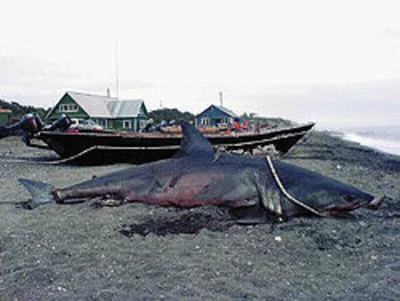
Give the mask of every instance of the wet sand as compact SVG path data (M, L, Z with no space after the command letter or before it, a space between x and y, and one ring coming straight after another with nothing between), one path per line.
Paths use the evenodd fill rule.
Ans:
M127 164L85 167L79 166L42 164L57 158L52 152L26 148L16 136L0 140L0 300L245 300L400 300L400 229L399 225L400 205L400 158L378 152L321 132L313 131L287 154L282 160L302 166L356 186L370 193L387 196L386 201L377 212L362 209L345 218L297 218L281 223L274 222L253 226L242 226L234 224L226 210L213 207L187 209L165 208L140 204L129 204L118 207L98 207L95 200L72 205L51 204L31 211L25 210L14 204L28 200L30 195L16 180L21 177L43 181L62 187L110 172L126 168Z

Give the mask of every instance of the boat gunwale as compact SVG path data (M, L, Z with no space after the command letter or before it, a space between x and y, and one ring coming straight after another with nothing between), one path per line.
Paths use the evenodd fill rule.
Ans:
M182 139L182 133L166 133L152 132L146 133L124 132L103 132L99 131L93 132L82 132L74 133L62 132L42 131L37 134L35 138L39 139L43 136L47 136L49 138L52 136L79 136L98 137L105 138L110 137L114 138L139 139L149 139L147 140L156 139ZM225 139L240 138L247 138L275 134L279 132L290 132L293 130L303 130L307 131L311 129L316 123L311 122L306 124L297 125L281 128L266 129L266 130L258 132L243 132L239 133L233 132L235 134L227 134L225 135L220 133L216 134L203 134L207 138Z

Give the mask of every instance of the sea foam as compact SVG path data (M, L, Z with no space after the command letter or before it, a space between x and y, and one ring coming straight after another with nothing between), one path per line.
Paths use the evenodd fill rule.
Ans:
M397 131L393 133L393 128L381 128L379 129L375 128L371 129L363 128L356 130L352 129L344 130L342 132L342 137L347 140L360 143L362 145L379 150L385 152L393 154L400 155L400 141L399 136ZM395 133L395 135L392 134Z

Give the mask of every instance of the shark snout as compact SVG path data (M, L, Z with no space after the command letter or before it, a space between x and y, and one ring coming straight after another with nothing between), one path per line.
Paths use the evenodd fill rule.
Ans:
M377 210L383 202L385 200L386 196L384 195L382 196L377 196L373 198L370 202L367 207L369 208L367 209Z
M375 197L367 193L363 193L357 192L353 193L347 192L340 195L337 199L332 201L327 205L323 209L323 211L327 211L334 215L337 213L355 210L355 209L363 207L370 209L377 209L384 199L384 197Z
M375 198L374 196L368 193L362 192L364 191L355 190L351 190L344 193L344 201L347 203L359 204L360 206L364 206L370 204Z

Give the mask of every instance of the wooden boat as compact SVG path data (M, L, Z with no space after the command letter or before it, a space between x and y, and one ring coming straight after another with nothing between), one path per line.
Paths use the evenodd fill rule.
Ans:
M167 134L158 132L146 133L118 132L103 131L70 133L66 132L50 131L43 130L34 134L29 140L29 146L34 147L43 147L43 145L35 143L35 140L39 140L45 143L49 149L53 150L63 159L80 164L97 164L122 162L141 163L159 160L171 157L180 147L181 134ZM278 152L282 154L287 152L294 145L314 126L314 122L302 125L282 128L260 130L260 132L250 132L234 133L225 135L221 134L204 134L214 146L228 150L235 150L252 151L258 147L262 147L268 145L273 145Z

